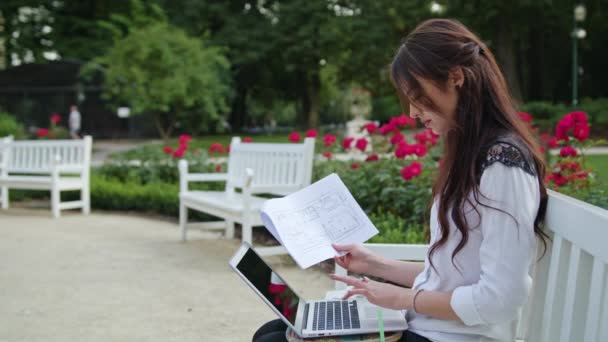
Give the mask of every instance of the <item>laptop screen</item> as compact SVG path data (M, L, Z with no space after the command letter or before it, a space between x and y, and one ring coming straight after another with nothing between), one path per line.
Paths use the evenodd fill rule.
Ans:
M295 321L299 300L299 298L292 289L287 286L286 282L275 273L271 269L252 249L248 249L243 257L238 264L237 268L262 295L266 297L285 318L295 326Z

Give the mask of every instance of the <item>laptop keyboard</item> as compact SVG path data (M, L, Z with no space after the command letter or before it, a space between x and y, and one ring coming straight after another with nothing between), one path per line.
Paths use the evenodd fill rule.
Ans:
M318 302L314 303L313 314L313 323L312 330L314 331L331 330L356 329L360 328L360 323L358 309L356 301L328 301L326 302ZM306 304L305 311L308 311L310 304Z

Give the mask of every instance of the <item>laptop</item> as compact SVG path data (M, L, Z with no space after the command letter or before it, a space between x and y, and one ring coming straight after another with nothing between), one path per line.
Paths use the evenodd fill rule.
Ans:
M385 331L399 331L406 330L408 326L403 313L400 311L381 308L368 302L364 297L357 296L347 300L307 300L298 295L253 249L248 243L243 242L229 263L232 268L253 291L298 335L303 338L325 336L360 334L379 332L378 320L378 309L382 310Z

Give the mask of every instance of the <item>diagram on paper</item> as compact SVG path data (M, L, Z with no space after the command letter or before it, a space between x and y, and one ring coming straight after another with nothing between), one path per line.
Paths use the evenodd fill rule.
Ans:
M351 206L345 195L339 192L321 194L317 199L312 200L303 207L299 208L294 211L284 211L275 216L275 224L286 228L280 232L283 240L292 240L298 242L303 251L309 251L328 242L338 242L358 230L364 223L358 216Z

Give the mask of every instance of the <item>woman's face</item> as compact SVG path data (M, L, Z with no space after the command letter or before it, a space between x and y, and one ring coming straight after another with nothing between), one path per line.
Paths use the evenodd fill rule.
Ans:
M421 105L410 103L410 116L414 119L418 118L424 126L433 130L436 134L443 135L452 128L459 96L457 88L463 84L456 74L457 78L450 77L445 87L445 91L440 88L431 81L423 78L416 78L422 89L430 101L436 105L437 110L432 110Z

